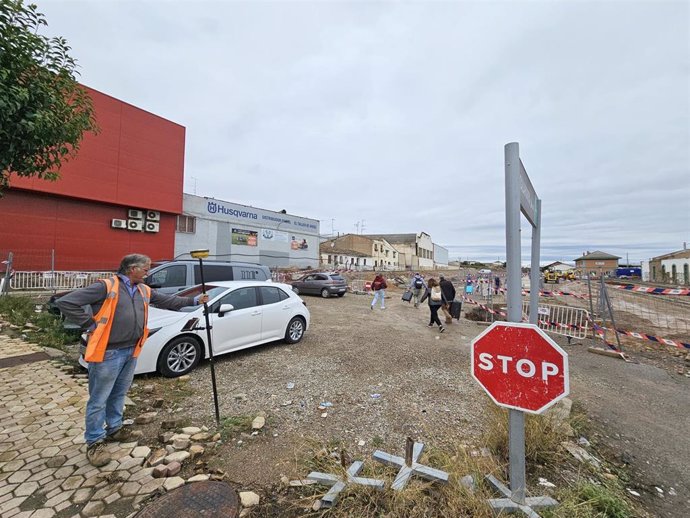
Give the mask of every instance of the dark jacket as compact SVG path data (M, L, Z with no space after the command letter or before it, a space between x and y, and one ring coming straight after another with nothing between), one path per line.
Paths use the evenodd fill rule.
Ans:
M445 298L445 302L451 302L455 299L456 291L453 285L450 281L446 279L442 279L440 282L440 286L442 290L444 298Z
M131 296L124 282L120 279L118 302L114 316L107 348L121 348L133 346L143 334L144 324L144 301L138 289ZM94 323L92 316L81 306L91 305L94 315L98 312L107 294L105 283L99 281L84 288L73 291L57 300L56 304L67 320L80 325L86 330ZM163 309L178 310L187 306L195 306L194 297L182 297L160 293L155 290L151 290L151 304Z

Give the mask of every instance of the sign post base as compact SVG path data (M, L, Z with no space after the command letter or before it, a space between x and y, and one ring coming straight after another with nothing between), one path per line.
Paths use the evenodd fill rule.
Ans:
M488 475L484 478L498 491L506 497L502 498L489 499L489 504L495 511L508 513L521 512L530 518L538 518L541 516L534 510L536 509L555 506L559 504L556 500L548 496L534 497L528 497L524 499L524 503L517 502L511 499L512 493L508 488L492 475Z

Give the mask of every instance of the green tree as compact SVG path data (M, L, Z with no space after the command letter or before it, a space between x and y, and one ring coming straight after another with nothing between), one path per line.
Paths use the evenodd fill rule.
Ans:
M77 63L68 53L71 49L64 38L58 37L49 38L38 34L41 26L48 26L45 18L33 4L25 5L23 0L0 0L0 192L9 185L10 172L26 177L35 176L53 181L58 179L61 164L76 155L84 132L97 131L92 102L87 92L75 79Z

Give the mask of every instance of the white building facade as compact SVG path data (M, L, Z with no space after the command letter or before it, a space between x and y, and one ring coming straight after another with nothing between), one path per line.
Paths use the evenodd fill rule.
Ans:
M288 214L185 193L183 197L183 215L178 217L175 239L175 258L189 258L188 251L196 249L209 249L210 260L241 261L257 263L273 268L293 266L319 268L319 224L318 220Z

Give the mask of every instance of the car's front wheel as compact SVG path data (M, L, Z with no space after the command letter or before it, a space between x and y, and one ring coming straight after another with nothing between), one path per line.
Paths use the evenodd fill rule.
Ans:
M344 292L342 293L338 293L338 297L342 297L346 294Z
M288 324L285 335L285 342L292 344L299 342L303 338L305 330L305 323L303 319L299 317L293 317Z
M328 289L327 288L323 288L321 292L321 296L324 298L328 298L330 297L330 293Z
M201 345L197 339L189 336L183 336L174 339L167 344L163 349L160 354L158 362L158 370L163 376L172 378L181 376L190 372L199 362L201 358Z

